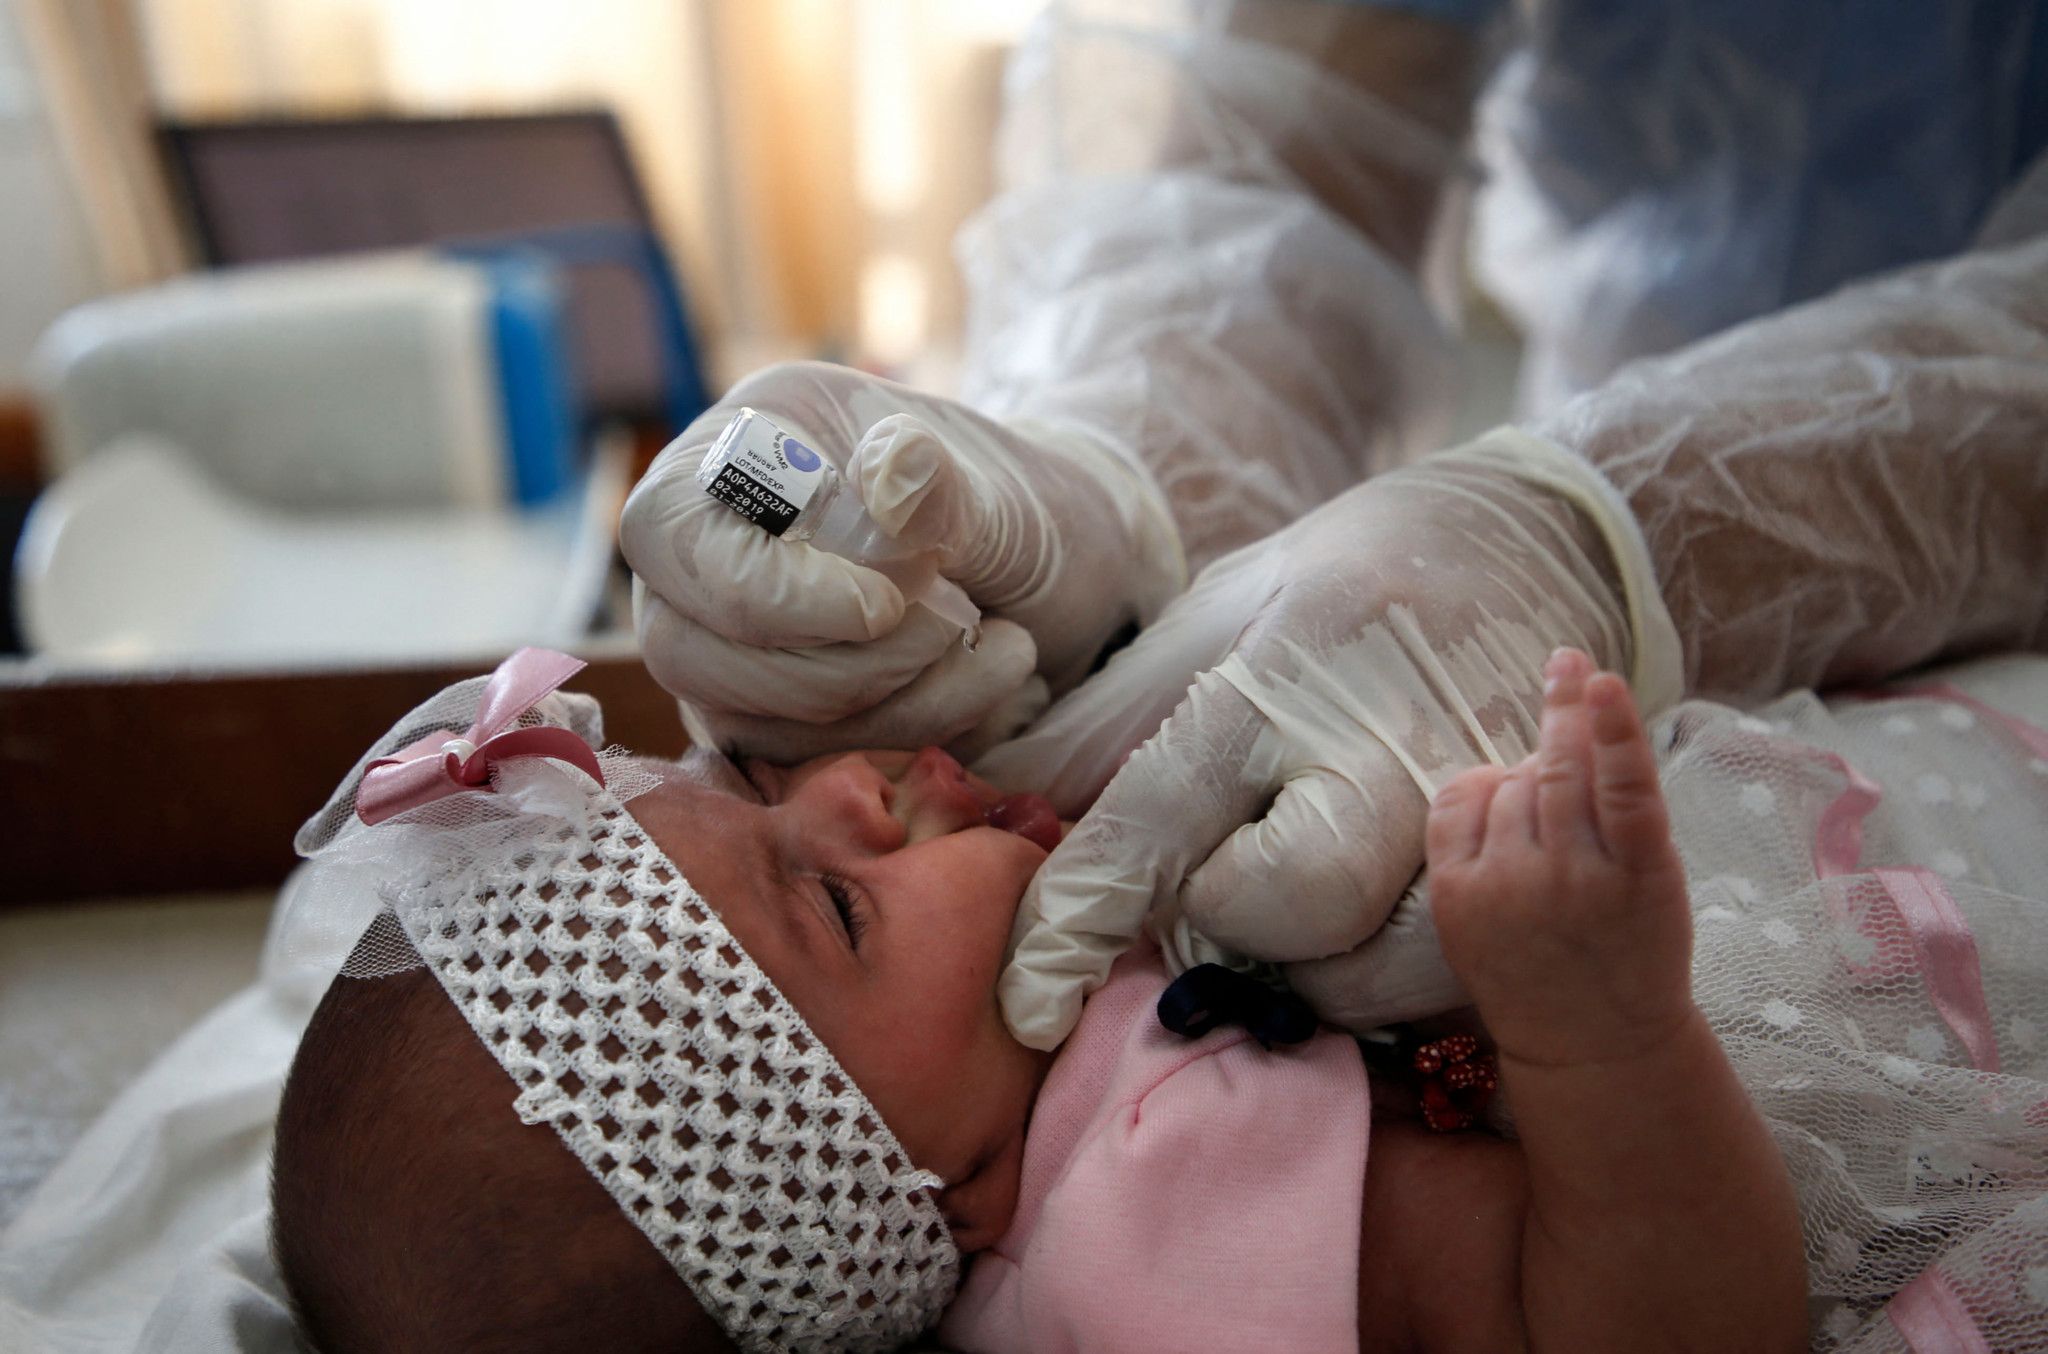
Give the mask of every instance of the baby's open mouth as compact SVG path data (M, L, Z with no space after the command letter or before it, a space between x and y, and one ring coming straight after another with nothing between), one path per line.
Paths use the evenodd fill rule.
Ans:
M1003 794L993 785L967 772L956 759L935 746L921 750L913 759L908 773L925 777L932 793L957 797L960 808L993 828L1024 838L1050 853L1063 835L1057 813L1048 800L1034 793Z
M1022 793L1006 796L986 810L986 821L991 826L1024 838L1050 853L1059 843L1062 836L1061 824L1055 810L1048 800L1036 794Z

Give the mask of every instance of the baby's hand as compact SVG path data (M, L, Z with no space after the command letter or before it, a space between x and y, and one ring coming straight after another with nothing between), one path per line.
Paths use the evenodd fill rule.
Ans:
M1574 650L1560 650L1550 659L1538 752L1513 768L1481 767L1453 779L1436 796L1428 819L1427 848L1435 922L1446 957L1475 1003L1504 1055L1544 1066L1625 1059L1647 1051L1684 1024L1692 1009L1689 985L1691 927L1684 873L1671 837L1652 752L1625 684Z

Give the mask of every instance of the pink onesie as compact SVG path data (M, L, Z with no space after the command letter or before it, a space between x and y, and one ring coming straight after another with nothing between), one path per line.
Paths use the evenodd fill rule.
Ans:
M1360 1223L1370 1115L1367 1077L1354 1041L1325 1028L1302 1045L1267 1051L1235 1026L1190 1041L1159 1026L1154 1007L1169 978L1156 950L1148 946L1119 959L1050 1070L1029 1125L1017 1211L1007 1234L976 1259L939 1332L945 1346L962 1354L1178 1351L1355 1350Z

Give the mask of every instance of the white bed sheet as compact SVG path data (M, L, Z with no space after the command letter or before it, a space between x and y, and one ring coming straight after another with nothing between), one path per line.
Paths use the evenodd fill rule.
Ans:
M75 1354L136 1350L280 1353L299 1350L267 1256L267 1164L277 1099L300 1033L349 946L348 923L294 942L295 962L287 962L277 932L283 907L275 909L258 981L222 1003L171 1044L97 1119L33 1194L0 1238L0 1349Z

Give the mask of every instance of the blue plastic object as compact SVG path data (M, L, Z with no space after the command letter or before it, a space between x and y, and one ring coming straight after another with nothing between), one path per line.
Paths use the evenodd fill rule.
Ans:
M565 270L599 263L625 266L640 275L654 312L656 347L660 357L671 434L678 432L709 405L710 399L677 278L659 241L645 228L614 224L594 224L515 232L452 243L441 247L450 256L487 262L510 253L538 256Z
M497 357L509 474L514 500L523 507L548 502L570 484L576 470L578 419L573 400L574 374L556 271L546 259L529 252L509 251L471 259L487 270L492 284L491 324Z

